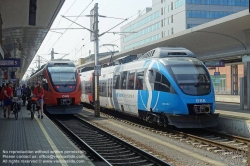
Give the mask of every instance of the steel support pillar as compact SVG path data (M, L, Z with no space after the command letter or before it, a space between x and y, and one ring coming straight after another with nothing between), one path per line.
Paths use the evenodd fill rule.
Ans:
M250 87L249 89L250 85L250 62L244 62L244 109L250 110ZM246 36L246 48L249 49L250 49L250 29L246 29L248 30L244 30L244 32ZM250 56L250 55L246 55L249 56Z
M231 95L238 95L238 65L231 65Z
M2 45L2 27L3 21L2 23L1 12L0 15L0 45Z
M1 12L0 14L0 45L3 49L2 44L2 26L3 22L2 24ZM2 80L3 74L4 74L2 70L0 68L0 86L2 86L3 82L3 78ZM3 54L2 56L0 52L0 57L3 57L4 58Z

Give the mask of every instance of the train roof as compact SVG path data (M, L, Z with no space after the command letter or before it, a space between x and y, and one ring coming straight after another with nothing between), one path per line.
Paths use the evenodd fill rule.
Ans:
M188 64L199 65L203 64L203 62L196 58L190 57L171 57L167 58L160 59L160 61L165 65L186 65Z
M58 66L64 66L75 67L75 64L73 63L74 62L68 59L55 59L53 60L52 60L47 63L47 67Z
M191 57L195 58L195 57L194 53L187 49L180 47L159 47L149 51L140 57L139 60L143 59L154 58L158 58L175 57Z
M46 67L59 66L64 66L75 67L75 64L73 63L74 62L68 59L53 59L55 60L51 60L45 64L44 64L38 69L33 73L32 73L30 77L34 76L35 75L40 72L40 71Z

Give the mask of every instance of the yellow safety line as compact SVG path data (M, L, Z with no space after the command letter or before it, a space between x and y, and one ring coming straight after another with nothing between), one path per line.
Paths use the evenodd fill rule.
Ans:
M38 123L41 129L45 136L51 147L54 151L59 151L58 149L52 140L43 126L36 116L34 114L34 117ZM56 156L60 162L62 166L68 166L66 162L63 157L62 157L60 153L56 153Z

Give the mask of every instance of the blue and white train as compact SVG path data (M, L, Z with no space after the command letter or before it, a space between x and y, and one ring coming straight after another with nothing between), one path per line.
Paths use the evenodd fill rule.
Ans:
M200 60L196 59L194 54L189 50L182 48L163 47L154 49L148 52L136 61L111 67L102 68L101 75L99 78L100 96L100 106L135 115L147 121L154 122L164 126L173 125L179 128L198 128L213 127L217 125L218 114L215 114L215 101L214 90L208 70ZM87 103L93 104L94 87L93 70L80 73L82 89L81 101Z

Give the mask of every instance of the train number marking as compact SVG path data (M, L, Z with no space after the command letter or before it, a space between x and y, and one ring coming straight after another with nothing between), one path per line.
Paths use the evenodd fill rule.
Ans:
M62 98L69 98L69 95L62 95Z
M196 99L196 103L205 103L207 101L204 99Z

